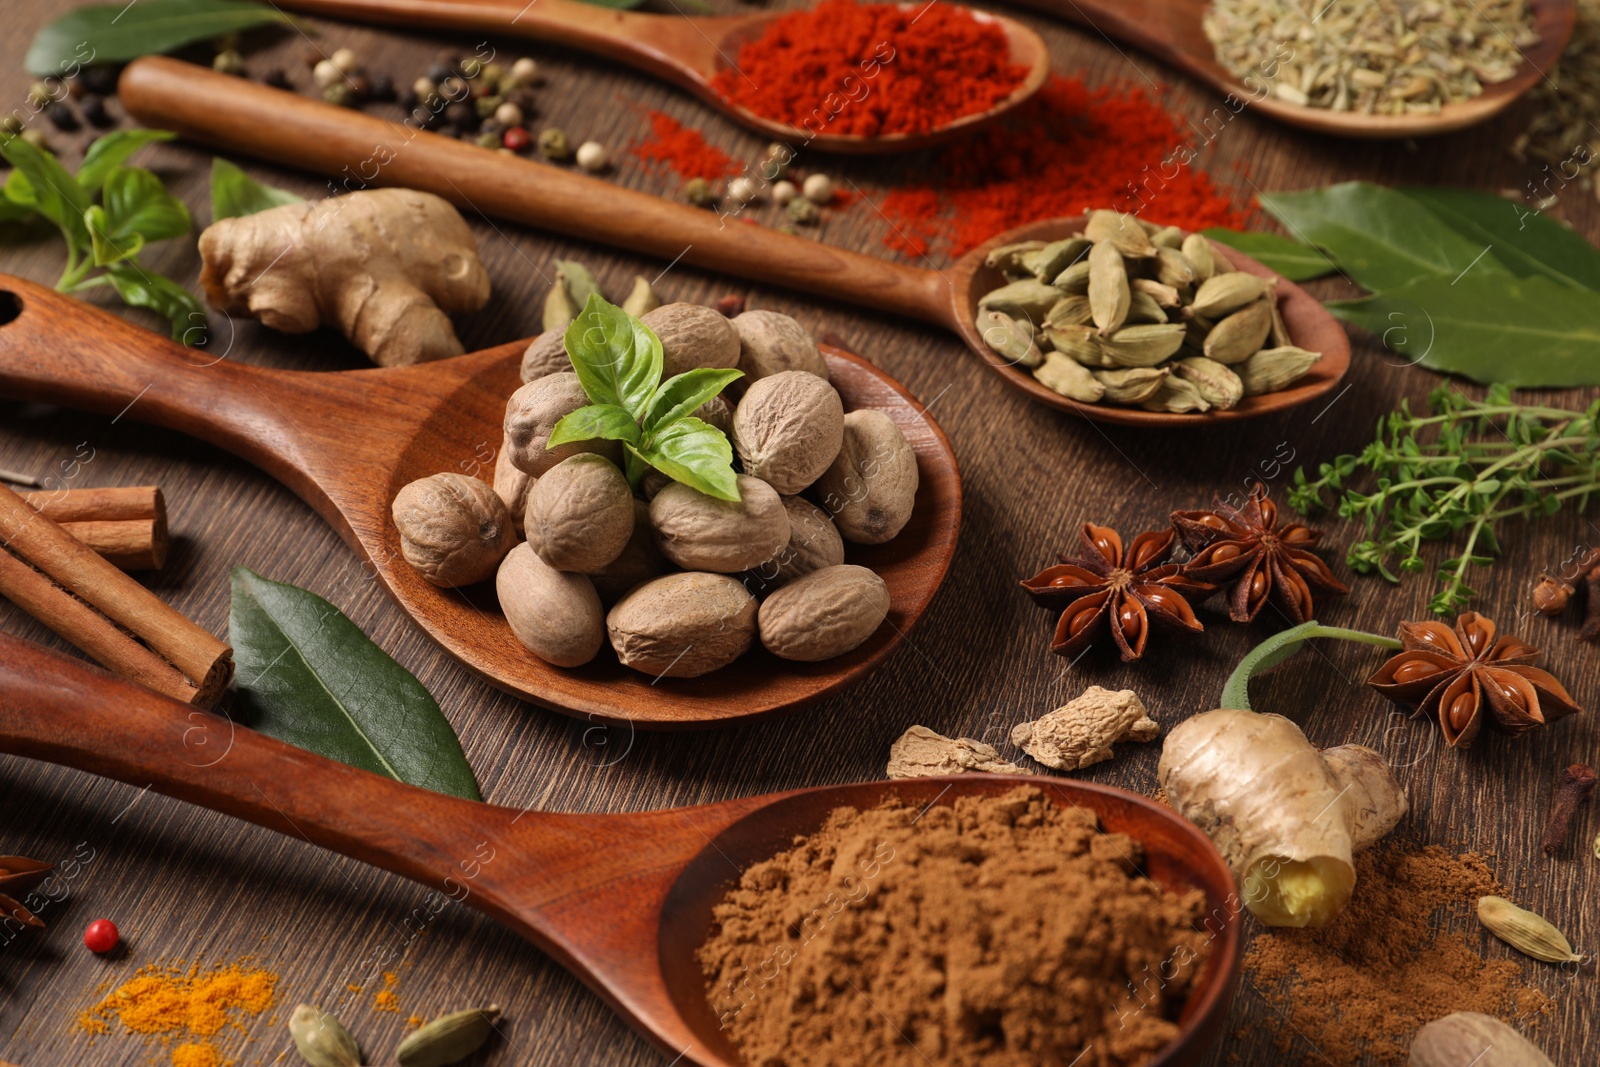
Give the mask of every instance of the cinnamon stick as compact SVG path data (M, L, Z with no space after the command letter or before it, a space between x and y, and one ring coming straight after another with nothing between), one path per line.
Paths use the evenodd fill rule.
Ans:
M129 487L27 492L20 494L26 502L61 525L76 538L120 569L128 571L159 570L164 567L169 541L166 506L162 492L158 487Z
M183 616L68 533L62 526L36 511L10 489L0 485L0 586L0 592L101 664L174 698L206 707L214 706L228 685L233 668L231 647Z

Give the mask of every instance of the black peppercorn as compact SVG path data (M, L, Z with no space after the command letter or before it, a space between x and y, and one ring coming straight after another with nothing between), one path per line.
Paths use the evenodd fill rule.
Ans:
M385 74L372 75L368 90L368 98L374 101L383 102L390 102L396 100L396 91L392 77Z
M440 61L433 64L428 68L427 76L436 86L456 74L452 63Z
M449 104L445 110L445 120L458 131L464 133L476 132L479 128L481 120L474 106L465 102Z
M115 121L107 110L101 97L92 95L86 95L81 104L80 109L85 120L97 128L107 128L113 125Z
M63 132L75 132L81 128L81 123L68 105L59 101L49 105L45 111L46 116L55 128Z
M84 87L88 92L101 96L111 95L115 93L121 68L117 66L101 64L84 68L81 75Z

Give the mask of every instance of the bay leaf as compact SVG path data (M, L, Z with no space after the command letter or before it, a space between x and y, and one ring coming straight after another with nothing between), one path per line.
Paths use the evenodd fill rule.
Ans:
M1312 245L1275 234L1251 231L1243 232L1217 227L1202 231L1202 235L1211 241L1225 245L1253 258L1292 281L1302 281L1323 276L1337 270L1336 265L1320 250Z
M374 644L353 622L324 598L301 588L268 580L243 567L233 570L230 638L235 650L239 702L250 726L282 741L371 772L450 795L479 800L481 796L456 734L430 694L412 675Z
M1418 210L1418 202L1392 189L1363 182L1346 182L1320 189L1259 195L1260 204L1297 238L1322 248L1343 272L1365 288L1381 293L1427 277L1442 277L1448 282L1470 270L1475 275L1510 274L1482 241L1468 239L1429 211Z
M1431 276L1363 299L1331 302L1327 306L1334 314L1379 336L1392 351L1423 367L1464 377L1480 383L1500 382L1520 389L1600 385L1600 293L1570 288L1541 275L1523 278L1473 271L1458 280Z
M1472 241L1487 245L1508 270L1521 276L1542 275L1570 287L1600 291L1600 250L1575 231L1524 203L1473 190L1442 187L1401 187L1400 192L1426 207L1442 221Z
M185 45L272 23L289 24L291 19L271 4L242 0L139 0L135 2L80 7L48 23L36 34L23 63L30 74L61 76L85 65L124 62L147 54L171 52Z

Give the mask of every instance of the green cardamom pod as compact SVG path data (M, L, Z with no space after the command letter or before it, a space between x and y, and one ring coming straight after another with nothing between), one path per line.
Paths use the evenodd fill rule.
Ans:
M1166 367L1149 367L1112 370L1096 370L1091 372L1094 377L1104 388L1104 398L1107 402L1122 404L1139 404L1159 392L1163 383L1171 374Z
M1182 324L1150 324L1126 326L1100 340L1101 347L1114 362L1123 367L1149 367L1157 365L1174 355L1183 344L1187 328Z
M999 310L1016 319L1024 319L1032 322L1042 320L1049 310L1063 295L1061 290L1030 277L1006 285L986 293L979 301L979 308Z
M565 286L575 305L581 310L586 305L590 295L603 295L597 282L587 267L579 261L568 261L557 260L556 265L559 277L564 280Z
M1302 376L1321 358L1321 354L1292 346L1283 346L1258 351L1247 359L1231 368L1240 378L1245 397L1279 391Z
M568 288L563 271L558 267L554 281L545 299L542 317L542 328L544 332L557 331L564 331L581 311L581 307L575 302Z
M1201 413L1210 409L1211 405L1206 401L1196 385L1192 382L1174 375L1170 375L1163 379L1157 392L1139 405L1144 409L1172 413Z
M1022 272L1021 258L1025 253L1041 251L1046 245L1045 241L1033 240L998 246L991 250L985 258L985 266L1007 272Z
M1031 368L1039 365L1044 357L1034 340L1031 325L1018 322L1000 311L987 309L979 311L975 323L976 328L986 345L1009 362Z
M1125 322L1131 294L1124 260L1114 245L1109 242L1095 244L1088 257L1089 271L1088 297L1093 321L1103 334L1113 331Z
M1194 269L1183 254L1179 251L1168 248L1159 248L1157 252L1155 279L1163 284L1182 289L1194 284L1196 277Z
M632 290L621 306L623 311L629 315L638 318L660 307L662 303L655 293L649 281L642 276L637 276Z
M1181 294L1177 288L1148 278L1135 278L1130 281L1130 287L1133 293L1144 293L1152 297L1158 305L1164 308L1179 308L1182 304Z
M1271 329L1271 295L1243 307L1221 319L1206 336L1202 349L1204 356L1224 364L1233 364L1241 362L1261 349L1267 340Z
M1043 249L1025 254L1021 260L1023 267L1031 271L1039 281L1051 282L1064 270L1085 256L1092 243L1082 236L1075 236L1048 244Z
M395 1057L400 1067L446 1067L468 1057L484 1045L493 1032L493 1024L501 1014L498 1005L484 1009L470 1009L456 1012L434 1019L404 1038L396 1049Z
M1048 388L1072 400L1087 403L1094 403L1101 400L1105 392L1104 386L1094 378L1093 374L1078 362L1058 352L1051 352L1046 355L1044 363L1033 371L1034 377Z
M1057 275L1052 284L1057 288L1069 294L1080 295L1087 294L1089 285L1090 269L1088 259L1083 259L1074 263Z
M1193 384L1203 399L1212 407L1223 410L1230 409L1237 405L1244 395L1243 383L1237 374L1227 366L1205 357L1187 357L1176 362L1172 367L1176 376Z
M1198 353L1203 351L1204 343L1207 336L1215 326L1215 321L1193 313L1191 308L1186 308L1183 312L1186 329L1185 343Z
M1060 299L1048 311L1045 318L1045 325L1051 327L1068 325L1077 326L1090 324L1093 320L1087 295L1070 294Z
M1135 216L1108 210L1095 210L1090 213L1084 232L1085 237L1096 244L1110 243L1121 255L1132 258L1147 258L1156 255L1156 247L1152 242L1148 232Z
M1158 230L1150 236L1151 243L1159 248L1163 247L1175 250L1180 250L1184 239L1184 232L1177 226L1167 226Z
M1231 271L1214 275L1201 283L1190 306L1194 312L1212 318L1219 318L1246 306L1267 293L1275 284L1275 279L1238 271Z
M1218 260L1210 241L1201 234L1195 233L1185 237L1180 247L1181 252L1191 267L1197 281L1202 282L1216 274L1219 269L1226 269Z
M1048 326L1042 331L1042 339L1055 351L1067 356L1088 367L1112 367L1116 366L1101 345L1097 331L1086 325L1072 325Z
M1291 339L1276 299L1271 299L1269 303L1271 314L1271 326L1270 339L1273 347L1280 347L1292 345Z
M360 1067L361 1059L357 1042L335 1017L310 1004L299 1004L292 1012L288 1026L298 1052L302 1059L313 1067Z
M1163 324L1168 322L1168 316L1154 297L1147 293L1137 290L1131 290L1130 303L1126 321L1130 323L1149 324Z
M1538 914L1521 908L1506 899L1496 896L1485 896L1479 899L1477 909L1480 921L1495 936L1520 952L1542 961L1556 963L1574 962L1583 959L1582 955L1574 952L1569 941L1561 931Z

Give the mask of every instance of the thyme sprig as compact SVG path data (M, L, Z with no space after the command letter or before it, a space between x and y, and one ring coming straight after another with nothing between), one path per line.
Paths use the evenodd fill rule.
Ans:
M1407 404L1379 420L1375 439L1358 455L1342 455L1318 466L1315 479L1297 468L1289 495L1290 505L1307 514L1330 507L1324 493L1337 494L1335 509L1342 518L1364 522L1367 537L1350 545L1346 561L1352 570L1398 582L1400 574L1426 571L1421 545L1429 541L1454 541L1460 550L1436 570L1441 586L1430 602L1432 612L1450 615L1476 595L1465 579L1470 566L1489 566L1501 550L1497 526L1505 519L1553 515L1569 502L1581 510L1600 486L1600 399L1582 411L1513 402L1509 387L1494 385L1477 401L1446 385L1430 394L1427 415L1413 414ZM1363 472L1376 476L1371 491L1359 492L1345 484Z

